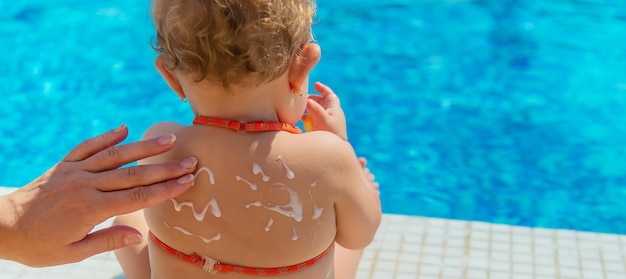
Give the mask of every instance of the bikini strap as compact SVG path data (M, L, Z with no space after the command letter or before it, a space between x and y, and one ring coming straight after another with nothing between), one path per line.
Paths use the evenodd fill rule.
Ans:
M319 255L305 262L298 264L284 267L274 268L255 268L223 264L216 260L206 256L201 256L195 253L188 255L173 248L164 243L159 239L150 231L149 234L151 238L158 247L167 253L181 260L189 263L201 268L205 271L215 275L218 272L228 273L229 272L233 272L257 276L271 276L282 275L302 271L312 266L322 259L328 253L334 242L330 244L330 246Z
M298 127L287 123L271 121L266 121L262 120L247 122L242 122L238 121L198 115L193 119L193 124L200 124L220 127L232 129L236 131L242 130L243 131L259 132L264 131L286 131L292 133L299 134L303 131Z

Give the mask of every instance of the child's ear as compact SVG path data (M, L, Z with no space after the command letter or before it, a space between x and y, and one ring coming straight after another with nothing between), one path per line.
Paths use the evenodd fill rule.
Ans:
M310 72L313 68L319 61L321 57L321 50L318 44L306 44L303 48L300 56L295 57L291 62L289 69L288 76L289 81L292 88L293 92L298 93L302 93L302 87L304 83L307 79Z
M165 80L172 90L176 92L178 96L182 99L186 97L183 91L182 86L179 80L171 71L167 69L165 62L162 56L160 54L155 60L155 66L157 70Z

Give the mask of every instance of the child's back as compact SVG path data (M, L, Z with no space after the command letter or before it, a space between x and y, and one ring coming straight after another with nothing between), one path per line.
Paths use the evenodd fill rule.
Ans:
M149 129L144 137L149 138L171 133L177 136L177 146L169 152L140 162L146 164L192 156L198 159L194 186L184 194L168 202L145 210L145 219L150 230L149 252L152 278L255 278L262 275L283 278L324 278L333 276L333 260L336 243L350 249L361 249L371 242L380 221L380 206L376 201L371 179L357 159L351 146L346 140L345 119L337 98L329 88L317 83L315 88L323 95L307 98L307 75L319 60L321 50L316 46L308 43L314 4L306 0L289 1L271 0L156 0L154 10L157 33L156 49L160 54L156 61L157 68L173 90L182 98L188 98L195 115L194 125L188 126L172 123L159 123ZM306 106L313 118L315 131L302 134L292 125L299 120ZM131 266L122 261L125 271Z
M146 219L151 230L161 241L184 253L204 255L223 263L249 267L275 268L301 264L327 251L327 254L305 271L293 274L294 278L324 278L331 269L333 256L332 246L337 232L335 204L343 177L349 177L349 161L340 156L338 150L350 150L346 143L333 135L321 132L299 135L282 132L252 132L242 133L220 127L194 126L180 128L177 132L177 148L167 155L176 158L183 156L196 156L199 160L195 184L189 191L168 203L146 210ZM206 272L200 268L176 259L151 243L150 253L152 264L153 278L189 278L206 276ZM292 278L287 275L279 278Z

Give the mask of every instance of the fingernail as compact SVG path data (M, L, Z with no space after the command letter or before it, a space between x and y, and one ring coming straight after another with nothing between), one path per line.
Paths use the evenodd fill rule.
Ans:
M162 136L158 139L158 143L162 145L168 145L172 144L175 140L176 139L175 135L171 134Z
M181 162L181 166L185 168L193 168L195 167L197 163L197 159L194 157L190 157L183 159Z
M192 174L188 174L184 176L183 176L178 179L177 178L177 183L181 185L185 185L192 182L194 180L194 176Z
M126 127L126 124L122 124L122 125L118 127L113 130L113 133L119 133L123 131Z
M135 245L140 244L142 241L142 239L141 235L133 234L129 234L128 236L127 234L124 240L126 246Z

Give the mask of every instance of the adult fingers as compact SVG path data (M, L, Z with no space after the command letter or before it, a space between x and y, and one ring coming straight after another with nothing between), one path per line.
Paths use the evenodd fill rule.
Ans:
M126 125L122 125L117 128L100 135L94 137L86 140L82 142L67 154L63 160L69 162L81 161L105 149L115 145L119 143L125 139L128 134L128 130Z
M107 171L96 174L99 179L92 179L93 187L101 191L113 191L122 190L138 186L148 185L164 181L170 179L177 178L194 171L198 160L194 157L189 157L184 159L166 163L135 166Z
M125 247L127 246L140 244L142 240L142 236L136 229L125 226L114 226L109 228L103 229L92 233L83 239L75 243L71 244L70 248L76 259L78 261L97 254Z
M174 145L176 138L174 135L170 134L159 137L143 141L135 142L119 146L113 146L99 152L86 159L81 162L81 169L92 172L100 172L117 168L123 165L142 159L162 153L171 149Z
M152 185L136 187L124 190L108 192L102 193L100 200L99 198L100 206L98 207L108 210L108 212L101 212L106 216L97 216L103 219L118 215L129 213L144 208L158 204L177 196L186 191L192 184L195 177L191 174L187 174L177 179L174 179Z

